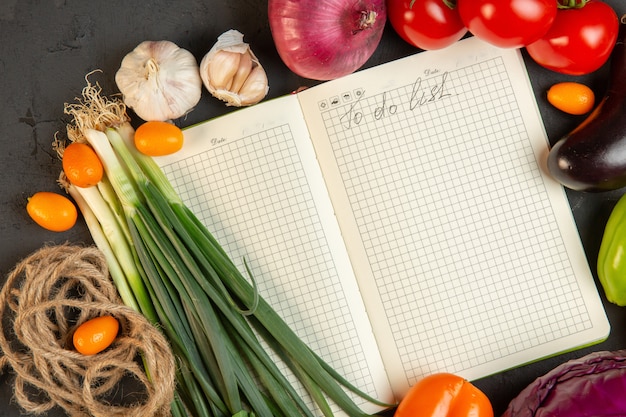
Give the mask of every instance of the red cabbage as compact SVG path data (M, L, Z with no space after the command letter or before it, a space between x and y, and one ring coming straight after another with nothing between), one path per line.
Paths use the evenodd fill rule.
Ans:
M502 417L609 417L626 416L626 350L612 351L603 351L592 353L583 357L565 362L537 379L528 386L514 399L510 403Z

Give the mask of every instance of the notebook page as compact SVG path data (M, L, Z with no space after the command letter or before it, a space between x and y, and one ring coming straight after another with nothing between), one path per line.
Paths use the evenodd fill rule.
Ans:
M519 51L494 48L472 37L444 50L425 52L304 91L299 95L318 156L390 378L399 396L423 375L446 370L472 380L587 343L597 342L608 336L609 328L563 189L544 174L542 164L549 146Z
M215 236L241 270L245 272L244 257L254 274L260 293L310 347L350 381L376 398L391 402L392 394L338 228L295 95L259 104L184 130L184 148L176 154L156 159L183 200ZM381 409L373 407L363 407L370 413Z

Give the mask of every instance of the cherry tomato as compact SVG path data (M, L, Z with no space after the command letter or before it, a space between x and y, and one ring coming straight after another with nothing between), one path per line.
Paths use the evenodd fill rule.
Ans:
M483 40L499 47L508 48L519 48L536 41L547 32L555 18L557 11L557 0L457 0L457 7L462 20L471 33Z
M109 347L116 337L119 329L119 322L113 316L101 316L89 320L80 325L75 331L73 335L73 343L76 350L85 355L92 355L102 351Z
M422 49L431 50L444 48L459 40L467 33L467 29L461 20L457 9L448 5L446 0L387 0L387 12L391 25L401 38L410 44Z
M552 26L547 33L538 40L525 47L532 59L545 68L561 73L571 75L582 75L590 73L598 69L608 60L617 39L619 28L619 20L615 11L607 4L600 1L591 0L581 8L560 9Z
M182 130L178 127L171 123L162 121L147 121L139 126L135 132L134 139L135 145L140 152L146 155L153 156L162 156L174 153L181 149L183 145L184 137Z
M425 377L416 383L402 400L393 417L493 417L494 413L491 403L485 394L468 381L459 376L448 373L437 373Z

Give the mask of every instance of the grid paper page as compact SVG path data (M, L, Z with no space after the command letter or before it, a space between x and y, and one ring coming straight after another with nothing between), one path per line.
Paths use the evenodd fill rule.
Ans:
M345 199L334 204L349 206L350 217L365 256L352 263L369 264L372 282L362 283L362 290L374 286L388 329L378 343L392 347L402 370L399 385L411 384L424 375L440 371L454 372L472 378L512 366L507 358L517 355L516 365L535 359L532 349L592 330L594 322L583 293L589 289L577 281L557 218L570 215L569 211L556 213L547 192L522 112L533 112L534 108L521 108L512 84L526 81L511 79L501 57L473 59L449 69L430 66L423 72L415 70L409 82L381 90L364 82L352 84L341 90L327 89L327 101L320 91L308 100L315 101L337 168L337 177L328 176L329 189L341 182ZM500 362L500 369L483 365Z
M450 73L446 91L454 98L426 105L412 117L398 123L391 116L383 127L364 124L344 135L330 135L354 213L382 299L404 363L413 365L407 368L407 379L442 369L459 372L488 360L530 347L531 343L551 340L592 326L572 273L548 199L543 199L529 207L519 196L527 191L533 194L544 192L532 149L526 138L523 124L504 67L494 59ZM390 101L408 102L412 86L388 92ZM335 132L341 115L340 110L324 113L327 130ZM562 306L544 305L544 300L565 295L572 301ZM376 106L381 99L376 96L362 100L363 107ZM441 77L424 78L428 90L441 82ZM509 169L503 172L493 164L506 159ZM526 317L532 317L533 327L528 329ZM364 149L359 145L364 141L373 143ZM493 147L493 141L499 141L501 146Z
M333 235L324 221L314 197L314 188L304 169L290 124L280 124L273 127L255 127L254 132L246 136L216 137L212 139L209 135L222 134L219 127L208 126L186 131L185 141L208 144L206 148L161 164L163 170L185 203L209 229L241 270L245 272L244 257L255 277L260 294L310 347L359 388L379 398L391 399L388 384L385 391L380 386L388 383L381 364L378 373L367 347L368 343L358 322L366 315L353 307L360 298L349 293L349 286L343 284L336 243L342 241ZM269 113L278 114L275 103ZM375 342L368 323L372 347ZM370 413L381 408L370 408ZM236 121L228 125L238 126Z

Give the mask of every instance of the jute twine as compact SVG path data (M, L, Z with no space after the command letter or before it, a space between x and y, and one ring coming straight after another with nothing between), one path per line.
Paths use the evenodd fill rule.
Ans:
M115 287L109 279L107 265L101 252L96 247L80 247L67 244L43 247L19 263L10 274L0 294L0 364L3 369L9 365L15 373L14 392L15 400L27 412L41 414L57 406L63 408L69 416L113 417L118 416L169 416L175 388L175 362L169 345L160 332L141 314L121 303ZM120 323L119 335L110 347L96 355L83 355L73 350L72 337L74 329L84 321L102 315L113 315Z

